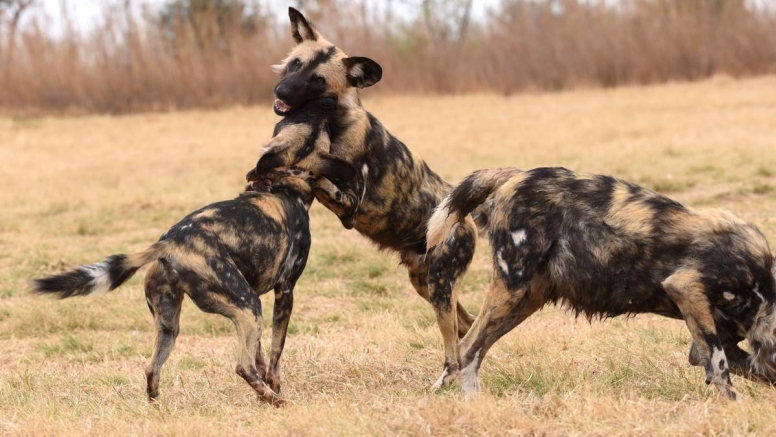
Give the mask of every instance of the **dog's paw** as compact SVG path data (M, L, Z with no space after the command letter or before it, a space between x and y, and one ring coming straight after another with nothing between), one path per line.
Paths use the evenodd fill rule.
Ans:
M431 386L430 391L434 392L438 392L449 386L453 381L457 379L459 375L459 371L456 369L450 369L450 367L445 367L442 374L436 382Z
M281 387L280 378L271 372L268 372L263 379L264 381L269 387L272 390L277 394L281 394Z
M270 404L274 407L279 408L283 407L287 405L288 405L288 401L278 396L276 396Z
M728 388L723 392L724 396L733 401L737 401L741 399L740 395L738 395L732 388Z

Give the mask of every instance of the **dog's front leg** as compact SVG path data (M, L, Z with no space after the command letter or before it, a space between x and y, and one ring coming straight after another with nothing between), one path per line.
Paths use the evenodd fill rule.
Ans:
M340 187L325 178L320 178L313 183L313 188L316 199L339 218L341 222L346 229L353 229L356 216L360 203L362 193L358 193L345 187Z
M730 399L737 400L739 396L733 389L730 377L730 364L719 335L718 335L711 310L711 306L704 287L700 281L700 273L693 269L687 268L678 271L665 280L662 285L669 296L677 305L680 310L692 337L693 343L690 353L690 363L694 365L702 365L706 371L706 383L715 386L721 394Z
M262 345L259 339L259 344L256 356L255 363L259 376L262 380L266 379L267 370L267 366L265 357Z
M289 286L275 286L275 300L273 310L272 343L271 347L269 368L264 379L271 389L277 393L280 393L281 387L281 360L290 319L293 307L293 294L294 285Z

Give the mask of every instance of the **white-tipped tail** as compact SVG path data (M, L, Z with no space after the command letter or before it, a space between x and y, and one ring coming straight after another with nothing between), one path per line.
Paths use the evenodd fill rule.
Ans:
M772 381L776 381L776 306L769 304L763 299L753 325L748 332L747 337L754 349L749 359L753 369L756 373Z
M89 295L102 295L118 287L131 277L136 272L138 268L158 258L164 254L168 246L167 241L161 241L140 252L130 255L121 254L113 255L100 262L92 264L79 266L67 272L43 278L33 279L32 286L33 291L40 294L52 294L62 298Z
M109 266L107 262L103 261L94 264L81 266L77 269L86 273L91 279L86 286L84 295L100 295L107 294L110 290L112 281L110 277Z
M428 248L436 246L443 241L453 227L460 219L458 212L450 210L450 196L447 196L437 207L428 222L427 241Z

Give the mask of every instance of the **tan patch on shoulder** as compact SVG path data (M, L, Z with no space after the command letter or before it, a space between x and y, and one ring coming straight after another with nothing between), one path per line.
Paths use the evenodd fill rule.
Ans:
M250 203L252 204L278 223L282 223L286 220L285 211L278 199L270 195L254 196L250 199Z
M331 153L340 158L350 162L357 157L364 153L366 135L371 128L367 115L367 113L364 109L359 107L348 111L345 120L348 126L347 131L342 135L338 139L331 151Z
M330 139L328 135L322 132L316 140L315 145L315 150L318 152L323 152L328 153L330 150Z
M612 194L612 202L608 213L604 220L607 225L624 232L629 236L635 239L644 239L649 238L653 230L654 211L651 207L640 200L632 200L629 188L623 184L617 181Z
M214 208L211 208L203 210L191 218L194 220L206 218L211 218L215 216L216 216L218 211Z

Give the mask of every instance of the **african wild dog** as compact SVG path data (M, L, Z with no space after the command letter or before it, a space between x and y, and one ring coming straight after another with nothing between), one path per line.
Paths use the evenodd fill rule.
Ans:
M494 258L493 280L480 313L460 345L462 387L466 396L478 391L478 368L491 345L545 304L561 302L577 314L606 318L624 314L651 313L685 320L693 340L689 363L706 367L707 380L726 396L736 400L729 376L730 369L767 380L776 380L776 274L774 258L762 233L753 225L723 210L696 211L638 185L607 176L578 174L563 168L542 168L526 171L510 168L477 171L468 177L444 200L430 221L428 238L432 288L452 286L464 272L474 252L474 227L467 214L490 197L488 230ZM755 351L751 355L737 346L746 337Z
M236 199L214 203L191 213L163 234L158 242L138 253L113 255L98 263L79 267L66 273L34 280L34 292L67 297L106 293L123 284L143 265L151 264L145 279L146 299L156 325L156 338L153 356L146 371L148 399L152 401L158 398L160 372L173 347L179 331L179 319L183 297L186 293L202 311L224 315L236 325L238 338L238 359L236 371L269 404L280 404L280 363L293 302L294 287L306 264L311 241L308 212L314 197L309 181L320 176L341 182L353 179L357 172L352 166L317 149L307 148L307 153L318 156L299 156L311 171L294 169L272 170L279 161L278 156L305 145L295 135L303 135L319 148L328 149L325 128L330 108L323 111L317 105L327 103L312 101L298 112L288 116L278 124L279 130L257 165L248 175L254 184ZM261 345L262 314L259 296L274 289L273 330L269 369L266 364ZM252 186L262 191L250 191Z
M359 98L359 89L373 85L383 77L381 67L369 58L349 57L327 40L295 9L289 7L292 35L297 44L285 59L274 68L283 76L276 87L275 111L279 114L289 113L307 100L321 96L337 96L338 106L331 126L331 154L353 164L361 173L361 190L343 190L324 179L314 184L316 198L339 217L345 228L354 228L382 248L398 252L402 263L408 268L410 280L416 291L434 307L445 344L446 361L457 363L457 337L466 333L473 319L457 301L456 294L428 293L428 270L424 258L426 250L426 222L437 205L453 188L431 170L428 165L399 140L389 133L375 117L364 109Z
M265 146L264 151L256 167L246 175L246 180L260 183L259 176L269 169L292 166L312 170L318 168L333 157L330 153L330 138L328 133L337 105L336 97L319 97L306 102L299 111L287 112L285 118L276 125L273 136ZM360 192L363 188L363 177L350 164L342 168L343 172L339 179L333 177L330 181L341 190L347 192ZM342 210L343 217L353 217L358 210L359 202L355 202Z

